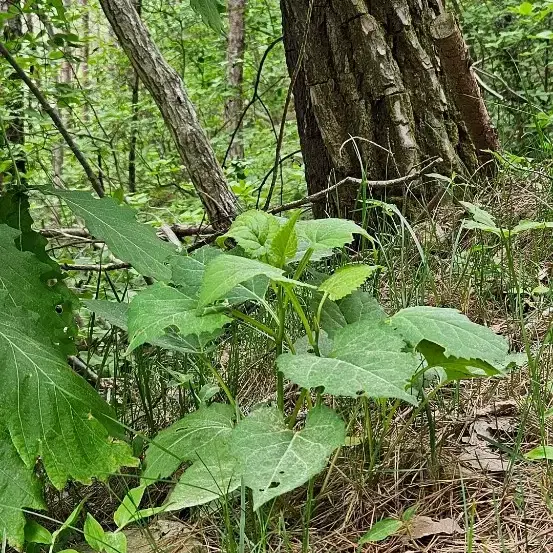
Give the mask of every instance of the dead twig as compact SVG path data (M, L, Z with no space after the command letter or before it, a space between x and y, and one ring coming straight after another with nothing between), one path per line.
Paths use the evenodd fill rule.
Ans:
M69 264L66 263L60 264L61 269L67 271L75 271L98 272L102 272L118 270L129 269L133 267L128 263L121 262L119 263L99 264L91 265Z
M402 177L390 180L374 181L369 181L352 177L347 177L324 190L318 192L299 200L278 206L268 210L269 213L276 214L293 209L301 207L305 205L313 203L326 196L345 184L349 184L364 185L368 188L379 188L390 187L408 183L419 178L431 168L443 161L441 158L437 157L429 160L423 168L419 170Z

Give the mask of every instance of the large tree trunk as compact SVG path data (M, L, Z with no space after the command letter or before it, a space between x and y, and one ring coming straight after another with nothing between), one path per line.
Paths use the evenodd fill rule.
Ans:
M245 49L245 12L246 0L228 0L228 12L229 26L227 52L227 74L228 84L231 90L231 95L225 106L225 122L231 133L235 130L241 119L243 108L243 61ZM230 159L244 159L244 150L241 129L238 129L229 153Z
M305 52L294 90L296 111L309 191L314 193L326 188L329 183L347 176L361 176L364 170L369 180L381 180L405 175L429 156L440 156L444 160L440 168L443 173L471 175L488 159L485 149L497 150L498 142L472 72L465 44L453 19L443 14L441 0L322 0L315 3L307 34L308 0L281 0L285 46L289 70L292 75L305 40ZM338 194L314 206L315 215L352 216L358 192L356 188L343 188ZM405 197L404 190L386 190L386 195Z
M179 153L212 223L215 228L225 228L235 216L237 207L237 199L227 185L224 175L206 135L200 124L194 107L188 97L182 81L177 73L166 61L152 39L134 7L132 0L100 0L100 4L118 39L143 83L156 102L173 136Z

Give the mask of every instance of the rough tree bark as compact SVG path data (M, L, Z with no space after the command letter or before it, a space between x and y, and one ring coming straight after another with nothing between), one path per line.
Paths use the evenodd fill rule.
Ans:
M347 176L361 176L363 166L368 179L377 180L405 175L426 158L439 155L444 160L440 168L443 173L473 174L488 158L485 149L497 150L498 143L473 73L465 44L453 18L444 14L441 0L320 0L315 3L308 31L306 35L308 0L281 0L285 48L290 74L295 70L300 49L307 35L306 52L294 90L296 112L310 195ZM351 186L313 207L316 216L350 216L355 205L357 190ZM405 197L405 190L387 190L385 194ZM353 145L350 137L358 137Z
M4 126L5 137L0 131L0 145L4 139L8 142L7 146L11 152L15 160L15 166L10 169L12 179L15 180L18 176L23 180L26 168L26 159L22 149L25 142L25 128L23 115L24 105L24 95L23 88L19 81L15 78L13 88L7 96L7 108L10 114L10 118ZM22 14L20 13L8 19L3 27L0 26L1 37L8 42L16 40L23 35L23 21ZM12 6L20 9L20 0L0 0L0 13L6 13ZM2 188L2 184L4 180L2 173L0 173L0 191ZM7 88L6 84L0 84L0 88Z
M206 135L200 124L194 107L189 99L181 79L174 69L168 64L155 44L133 5L132 0L100 0L101 6L119 41L144 85L152 95L175 141L176 147L212 223L215 228L225 228L235 216L237 207L237 199L227 185L224 175Z
M239 123L243 109L243 59L245 51L245 14L246 0L228 0L228 12L229 26L227 52L227 79L232 95L227 101L225 107L225 124L232 133ZM229 159L244 159L244 150L241 129L239 129L229 151Z

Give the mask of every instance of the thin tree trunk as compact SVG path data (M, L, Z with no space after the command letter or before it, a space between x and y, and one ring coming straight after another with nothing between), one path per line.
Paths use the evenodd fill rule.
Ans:
M306 31L308 2L303 0L281 0L285 48L289 73L294 73L302 43L307 36L306 51L294 89L296 111L309 191L313 194L348 176L379 180L406 175L427 157L440 156L444 160L439 169L445 176L454 173L470 176L487 156L481 150L498 148L498 143L492 131L478 87L466 85L474 77L466 59L459 60L455 75L451 75L451 60L441 60L437 52L450 54L433 36L435 19L443 12L440 0L322 0L315 3L307 35ZM358 189L345 187L337 194L313 207L316 215L353 216ZM474 98L470 103L471 115L461 104L468 90ZM384 194L406 198L405 190L386 190ZM418 188L424 198L425 187Z
M82 22L83 34L85 41L84 40L82 61L80 66L81 70L81 82L84 89L88 92L89 82L89 68L90 46L89 39L90 41L90 16L88 0L80 0L80 3L82 11ZM88 126L90 119L90 111L88 101L83 105L83 123Z
M15 161L15 166L10 168L10 180L15 181L18 177L23 181L26 170L26 160L23 148L25 141L25 128L23 116L24 104L24 92L19 80L12 81L14 88L7 95L8 100L6 106L10 115L10 119L4 126L4 133L0 133L0 145L4 139L7 141L6 147L11 153ZM5 41L14 41L21 37L23 33L23 19L20 13L6 21L3 28L0 26ZM13 6L20 8L20 0L0 0L0 13L6 13ZM5 178L0 172L0 192L2 189L2 185ZM1 87L4 88L6 84L2 84Z
M62 140L55 144L52 151L52 160L53 182L58 187L63 187L63 172L65 148L65 142ZM58 83L65 85L70 86L73 79L73 69L69 58L70 54L70 48L66 46L64 49L64 56L57 79ZM69 123L68 118L63 116L63 112L60 108L59 115L66 127L69 127ZM66 10L69 10L71 6L71 0L64 0L63 3Z
M244 148L241 129L241 117L243 109L243 61L245 50L245 16L246 0L228 0L228 12L229 26L227 52L227 76L228 84L231 90L231 96L227 101L225 107L225 124L232 133L240 123L239 129L229 150L229 159L244 159Z
M139 92L140 78L136 70L133 70L133 79L131 95L132 111L130 143L129 145L128 168L128 187L130 193L136 193L136 155L138 132L138 112ZM137 0L135 4L138 15L141 16L142 6L142 0Z
M237 214L237 199L227 185L224 175L206 135L200 124L194 107L188 97L182 81L179 76L163 57L135 9L131 0L100 0L101 5L118 39L143 83L155 100L174 139L177 149L211 221L215 228L225 228Z

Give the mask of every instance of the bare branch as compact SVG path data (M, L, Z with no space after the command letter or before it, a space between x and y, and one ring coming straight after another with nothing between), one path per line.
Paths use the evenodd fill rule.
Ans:
M418 171L402 177L394 179L381 181L367 181L362 179L351 177L347 177L338 182L326 189L296 201L272 208L268 212L272 214L276 214L303 206L317 201L334 191L345 184L365 185L368 188L382 188L395 186L416 180L431 168L444 160L438 157L428 161L424 167Z
M83 168L93 188L100 198L105 195L103 187L95 173L83 154L74 141L54 108L49 103L43 94L22 69L14 58L2 42L0 42L0 53L12 67L17 75L27 86L36 98L44 110L50 117L55 126L62 136Z
M60 269L67 271L74 271L97 272L102 272L120 270L133 268L129 263L119 262L121 263L113 263L102 265L103 264L91 265L86 265L70 264L64 263L60 265Z

